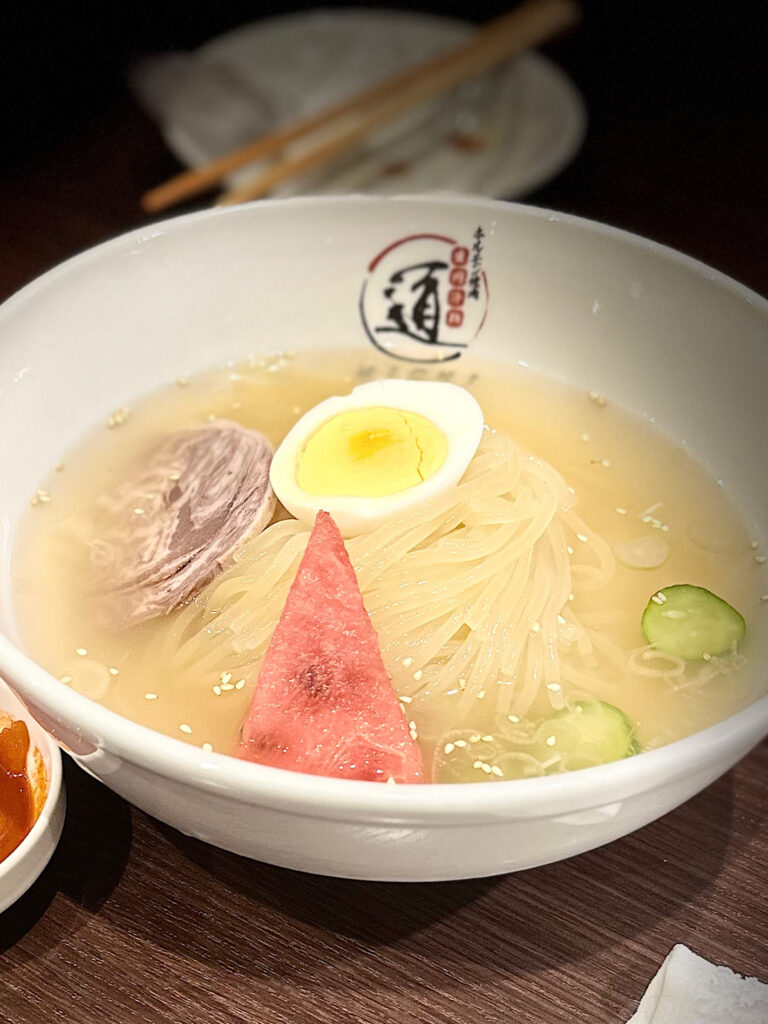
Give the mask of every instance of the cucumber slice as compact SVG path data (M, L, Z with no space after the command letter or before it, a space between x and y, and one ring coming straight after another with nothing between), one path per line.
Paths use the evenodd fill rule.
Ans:
M538 731L537 739L552 754L557 754L563 759L565 769L571 770L619 760L640 752L635 735L635 725L625 713L615 706L601 700L593 699L576 701L541 724Z
M687 660L700 660L707 655L714 656L735 650L746 634L746 621L731 605L707 589L687 584L667 586L654 594L643 612L641 626L648 643L660 650Z

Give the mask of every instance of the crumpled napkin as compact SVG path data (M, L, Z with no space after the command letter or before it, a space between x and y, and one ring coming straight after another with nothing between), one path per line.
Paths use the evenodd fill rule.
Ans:
M744 978L726 967L715 965L695 954L683 944L675 945L648 987L636 1012L626 1024L768 1024L768 986L754 978Z

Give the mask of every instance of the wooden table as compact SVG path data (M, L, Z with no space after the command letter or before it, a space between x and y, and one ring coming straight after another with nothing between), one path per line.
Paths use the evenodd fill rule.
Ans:
M0 1020L15 1024L152 1022L282 1024L292 1021L453 1024L620 1024L627 1019L668 950L679 941L706 957L768 980L768 792L768 745L764 744L727 775L681 808L630 837L570 861L495 879L423 885L348 882L304 875L243 860L182 836L131 807L69 763L65 767L70 808L60 846L47 870L30 892L0 918ZM587 26L582 42L563 42L556 53L588 93L593 121L588 143L573 166L528 201L604 220L674 245L768 294L768 142L749 109L733 101L702 114L695 98L665 114L656 101L619 110L600 87ZM153 125L120 93L106 100L97 116L75 127L56 147L18 164L0 178L0 298L73 252L141 223L136 197L175 168Z

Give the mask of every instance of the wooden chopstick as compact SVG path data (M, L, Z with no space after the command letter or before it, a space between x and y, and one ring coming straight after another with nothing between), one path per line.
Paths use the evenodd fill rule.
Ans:
M514 54L538 45L577 22L581 13L574 0L525 0L518 7L481 27L470 39L425 62L374 85L324 111L306 117L195 169L185 172L146 193L141 202L146 211L157 212L211 188L231 172L257 159L278 153L288 144L338 120L342 122L341 130L329 140L323 141L301 154L281 160L255 180L223 194L219 201L223 206L266 195L276 185L297 173L317 167L352 148L376 127L471 78L490 70ZM344 128L343 118L362 112L356 123Z
M142 208L150 212L157 212L211 188L232 172L247 164L279 152L285 145L346 115L373 105L455 60L457 54L463 54L470 46L475 47L484 35L490 32L495 24L495 20L482 28L468 40L422 63L374 84L326 109L299 119L262 137L225 154L201 166L181 173L149 191L141 199Z

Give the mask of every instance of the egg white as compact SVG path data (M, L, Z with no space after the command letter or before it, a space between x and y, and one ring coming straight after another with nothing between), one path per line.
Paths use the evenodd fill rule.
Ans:
M270 482L278 498L292 515L311 526L318 511L322 509L332 516L343 537L348 538L368 532L387 520L400 515L410 508L422 504L435 495L457 484L463 475L479 444L484 424L483 413L476 399L460 386L446 382L412 381L387 379L374 381L358 386L349 395L332 397L318 404L300 418L277 448L270 468ZM419 414L433 423L444 435L448 444L448 451L442 466L427 480L394 494L375 497L312 495L303 490L297 482L298 460L305 444L325 422L350 409L383 407Z

